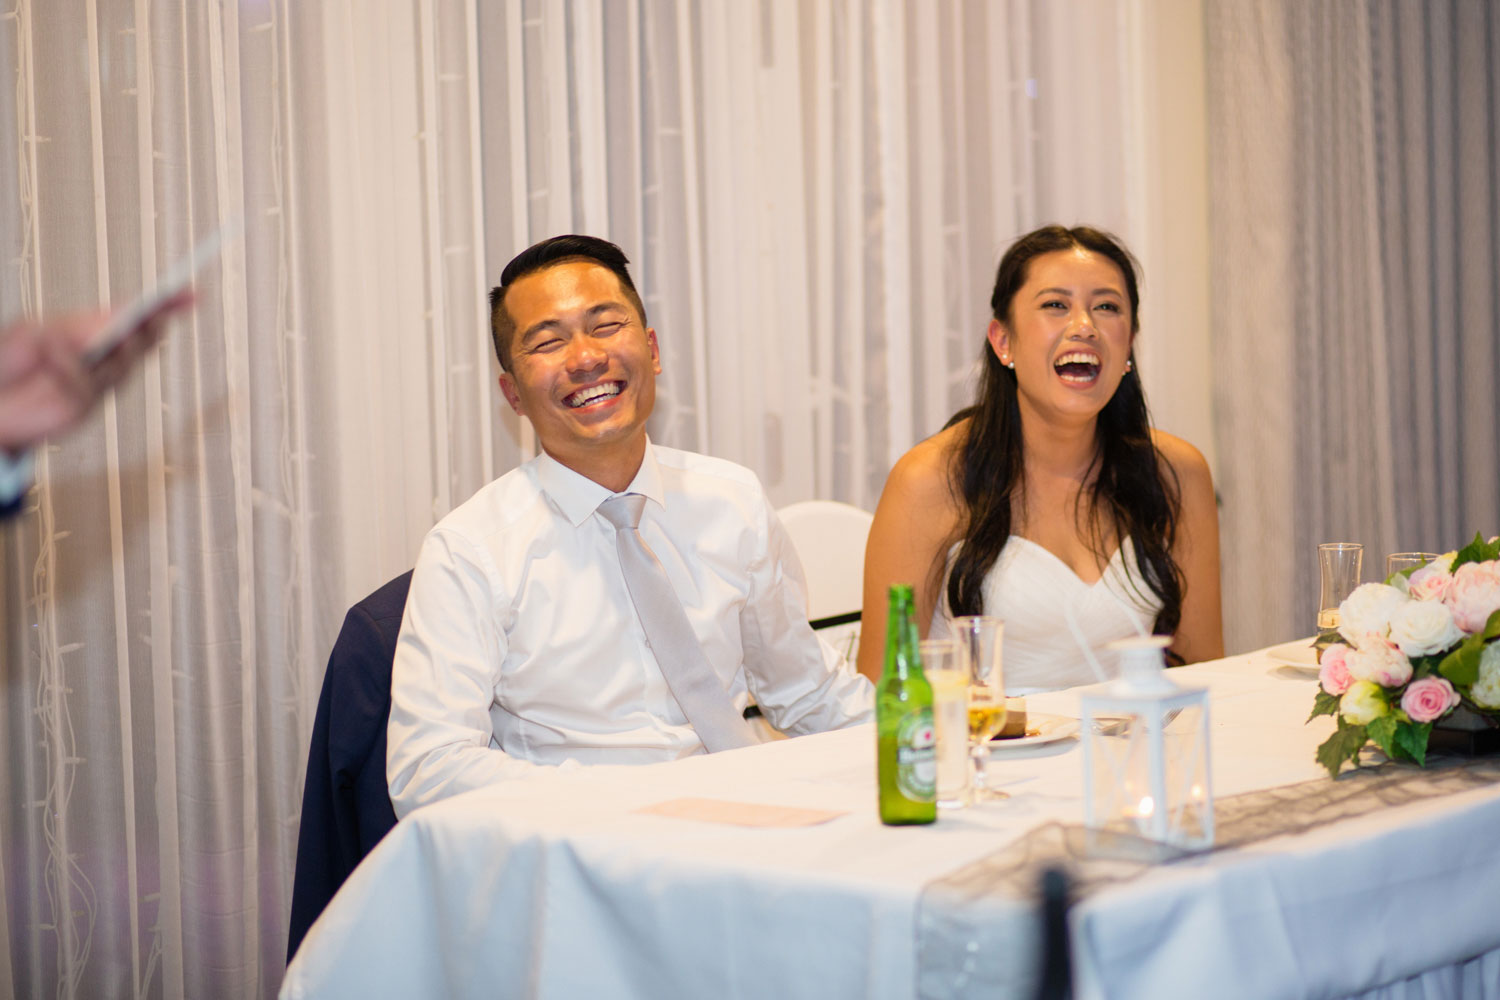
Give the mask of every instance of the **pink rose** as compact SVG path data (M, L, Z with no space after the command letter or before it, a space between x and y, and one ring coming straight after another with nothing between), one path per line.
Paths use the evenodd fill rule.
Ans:
M1401 708L1416 723L1431 722L1443 716L1460 703L1460 697L1448 680L1435 676L1427 676L1412 682L1406 689L1401 698Z
M1323 690L1331 695L1338 696L1346 692L1352 681L1347 664L1347 656L1350 651L1349 647L1341 643L1336 643L1324 649L1320 659L1319 682Z
M1412 663L1398 648L1376 634L1370 633L1363 638L1358 649L1352 650L1346 655L1347 670L1352 679L1370 681L1385 687L1398 687L1410 680L1412 673Z
M1444 600L1452 612L1454 622L1467 633L1473 634L1483 628L1490 615L1500 607L1500 562L1491 561L1482 563L1466 563L1457 569Z
M1408 591L1411 599L1421 601L1443 601L1453 581L1453 577L1440 561L1436 561L1413 572L1410 577Z

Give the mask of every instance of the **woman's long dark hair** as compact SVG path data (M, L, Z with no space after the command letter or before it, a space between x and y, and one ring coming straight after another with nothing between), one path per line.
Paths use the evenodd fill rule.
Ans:
M1151 439L1149 416L1139 375L1131 369L1098 417L1093 481L1079 500L1097 556L1102 556L1102 525L1113 526L1117 543L1131 537L1141 578L1163 604L1153 626L1158 634L1174 633L1181 617L1182 574L1171 554L1177 526L1180 489L1174 473L1159 457ZM951 485L965 512L960 528L962 543L947 582L947 601L954 616L983 613L983 582L1011 535L1013 501L1024 485L1024 450L1015 370L1005 367L986 342L983 352L983 372L977 402L949 419L949 427L969 417L959 448ZM1081 248L1111 259L1123 273L1130 306L1132 334L1138 329L1139 303L1137 267L1131 254L1109 234L1089 227L1065 228L1054 224L1025 235L1009 248L999 265L991 301L993 317L1009 327L1013 299L1026 280L1031 260L1046 253Z

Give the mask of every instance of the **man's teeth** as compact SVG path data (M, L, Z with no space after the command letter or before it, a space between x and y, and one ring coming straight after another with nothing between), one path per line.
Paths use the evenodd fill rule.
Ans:
M610 382L581 390L568 397L567 401L569 406L575 408L584 406L601 398L618 395L621 390L620 384L616 382Z

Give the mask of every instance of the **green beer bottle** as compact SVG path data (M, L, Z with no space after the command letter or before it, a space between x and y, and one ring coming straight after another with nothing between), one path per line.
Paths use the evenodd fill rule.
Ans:
M933 691L921 668L914 614L913 588L907 584L890 587L885 661L883 674L876 687L877 755L880 818L887 825L926 824L936 820L936 743L933 712Z

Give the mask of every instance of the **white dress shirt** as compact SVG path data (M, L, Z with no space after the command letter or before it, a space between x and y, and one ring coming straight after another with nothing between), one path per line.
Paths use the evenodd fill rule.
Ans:
M387 772L396 813L403 816L419 805L530 772L540 765L657 762L703 752L703 745L668 688L635 613L619 564L615 529L596 509L611 492L543 454L488 485L434 527L422 543L393 665ZM873 689L842 657L817 639L807 622L804 576L789 540L754 474L730 462L648 444L641 468L627 491L648 497L639 532L662 564L709 661L738 711L753 697L773 726L794 736L870 720Z

